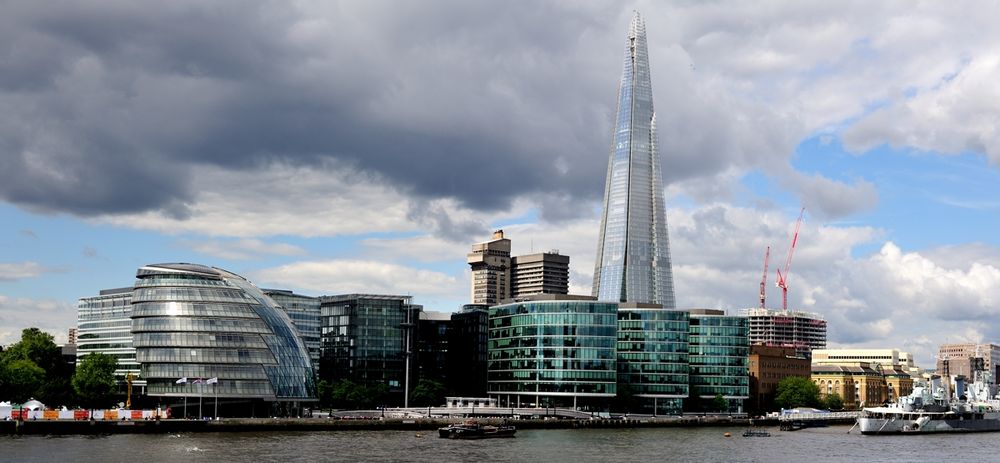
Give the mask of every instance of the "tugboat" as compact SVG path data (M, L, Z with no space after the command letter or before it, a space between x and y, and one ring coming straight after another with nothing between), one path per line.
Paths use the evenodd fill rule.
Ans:
M439 428L439 437L443 438L460 439L508 438L513 438L516 432L516 428L512 425L504 425L498 426L482 425L476 421L469 419L460 424L453 424L445 427Z
M923 382L915 386L911 394L888 406L865 408L856 422L862 434L904 434L962 432L1000 432L1000 400L990 397L990 393L993 389L990 373L983 371L981 358L974 358L974 382L966 387L965 376L954 376L955 394L949 393L947 386L942 387L941 378L935 375L930 384Z

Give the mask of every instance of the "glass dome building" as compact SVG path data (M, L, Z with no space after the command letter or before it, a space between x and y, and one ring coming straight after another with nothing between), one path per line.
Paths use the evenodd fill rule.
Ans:
M268 413L291 413L301 402L315 400L316 395L314 375L307 348L288 315L270 298L243 277L221 269L193 264L154 264L138 269L132 297L132 326L133 342L140 367L140 378L146 379L148 396L217 398L229 404L230 414L237 414L236 409L256 408L256 402L269 402L278 409Z

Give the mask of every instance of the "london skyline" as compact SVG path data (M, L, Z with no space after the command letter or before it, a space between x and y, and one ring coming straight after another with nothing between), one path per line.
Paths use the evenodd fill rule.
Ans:
M0 119L0 344L14 341L23 327L37 326L62 338L75 323L77 298L132 283L134 269L150 262L196 262L233 270L263 287L283 287L307 294L366 292L409 293L429 310L454 311L466 300L468 280L464 254L497 227L506 230L516 254L555 248L572 257L571 293L589 294L620 65L622 31L635 9L645 16L657 110L677 306L735 309L755 306L764 248L783 258L800 204L808 209L789 281L789 308L820 313L829 321L831 347L895 347L913 353L921 365L930 365L939 343L1000 340L994 324L1000 292L1000 239L990 232L999 224L997 109L988 105L1000 91L992 76L1000 65L999 41L988 20L999 12L972 3L969 8L897 3L684 4L540 2L530 9L484 3L305 3L296 5L175 3L137 8L108 3L59 6L14 1L0 22L0 35L9 46L0 53L0 98L8 109ZM768 282L769 307L780 306L772 269Z

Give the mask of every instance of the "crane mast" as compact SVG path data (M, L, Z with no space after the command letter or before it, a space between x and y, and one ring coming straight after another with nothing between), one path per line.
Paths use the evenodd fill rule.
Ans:
M782 289L782 296L783 300L782 305L783 311L787 311L787 284L786 279L789 273L791 261L794 253L805 208L802 207L797 221L791 243L788 251L784 268L784 272L779 268L777 271L777 277L776 286Z
M768 268L769 255L770 251L770 246L768 246L765 253L763 269L762 279L760 283L760 291L759 295L760 301L760 308L765 310L765 297L766 279Z

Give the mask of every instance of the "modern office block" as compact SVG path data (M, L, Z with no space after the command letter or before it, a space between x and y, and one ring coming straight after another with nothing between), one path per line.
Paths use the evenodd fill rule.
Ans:
M101 290L98 296L80 298L78 302L78 322L76 334L77 361L92 353L101 353L114 357L118 363L115 373L117 381L123 382L127 374L140 375L140 366L136 356L136 350L133 344L132 327L132 287Z
M569 256L562 255L555 251L516 256L511 259L511 298L519 298L539 294L568 294L569 282Z
M500 406L521 407L590 407L605 402L616 395L616 347L617 303L595 301L592 297L556 295L537 295L525 300L494 306L489 309L488 372L488 393L491 398L496 398Z
M511 297L511 278L510 270L511 264L511 240L504 238L503 230L496 230L490 241L473 245L472 250L467 256L467 261L471 268L471 303L476 304L482 304L493 305Z
M480 398L487 396L487 354L489 330L488 325L489 306L483 304L465 304L461 310L452 314L449 340L447 386L456 396Z
M451 313L428 311L421 311L416 329L416 345L415 352L417 364L417 380L424 379L435 381L445 385L449 382L448 357L450 349L449 338L449 333L451 329Z
M301 336L308 351L314 370L318 374L320 354L320 301L318 297L312 297L296 294L292 291L273 289L264 289L264 293L270 297L286 312Z
M288 315L270 298L244 278L225 270L194 264L149 264L138 269L132 299L132 330L137 359L141 365L140 377L147 379L149 395L170 398L194 398L215 397L248 413L255 413L257 402L266 402L265 413L294 413L303 402L315 401L316 391L313 372L307 349ZM176 409L182 403L174 399L173 405ZM188 416L196 414L188 405Z
M411 296L363 294L321 296L321 328L322 348L320 373L322 379L333 382L347 379L362 384L370 385L385 384L393 394L401 394L408 379L416 381L415 371L416 363L411 361L408 377L407 372L407 356L413 352L415 329L422 306L412 304Z
M684 311L664 310L657 305L624 303L618 308L617 337L618 377L619 391L628 387L634 396L641 400L639 411L656 414L680 414L683 409L683 402L689 395L689 359L688 349L689 327L689 313Z
M618 109L609 160L593 285L593 295L602 301L649 303L659 304L668 309L675 308L675 301L656 127L656 117L653 105L645 24L639 13L634 14L625 44L624 67L618 95Z
M749 323L749 340L751 344L758 345L795 348L797 354L810 358L812 350L825 348L827 336L827 322L820 314L797 311L786 311L778 309L768 309L754 308L741 310L740 315L747 318Z
M749 351L747 318L738 316L727 316L724 311L709 309L694 309L690 311L689 330L689 341L690 395L703 405L720 395L728 402L728 410L722 411L743 412L743 402L749 397L748 359Z

